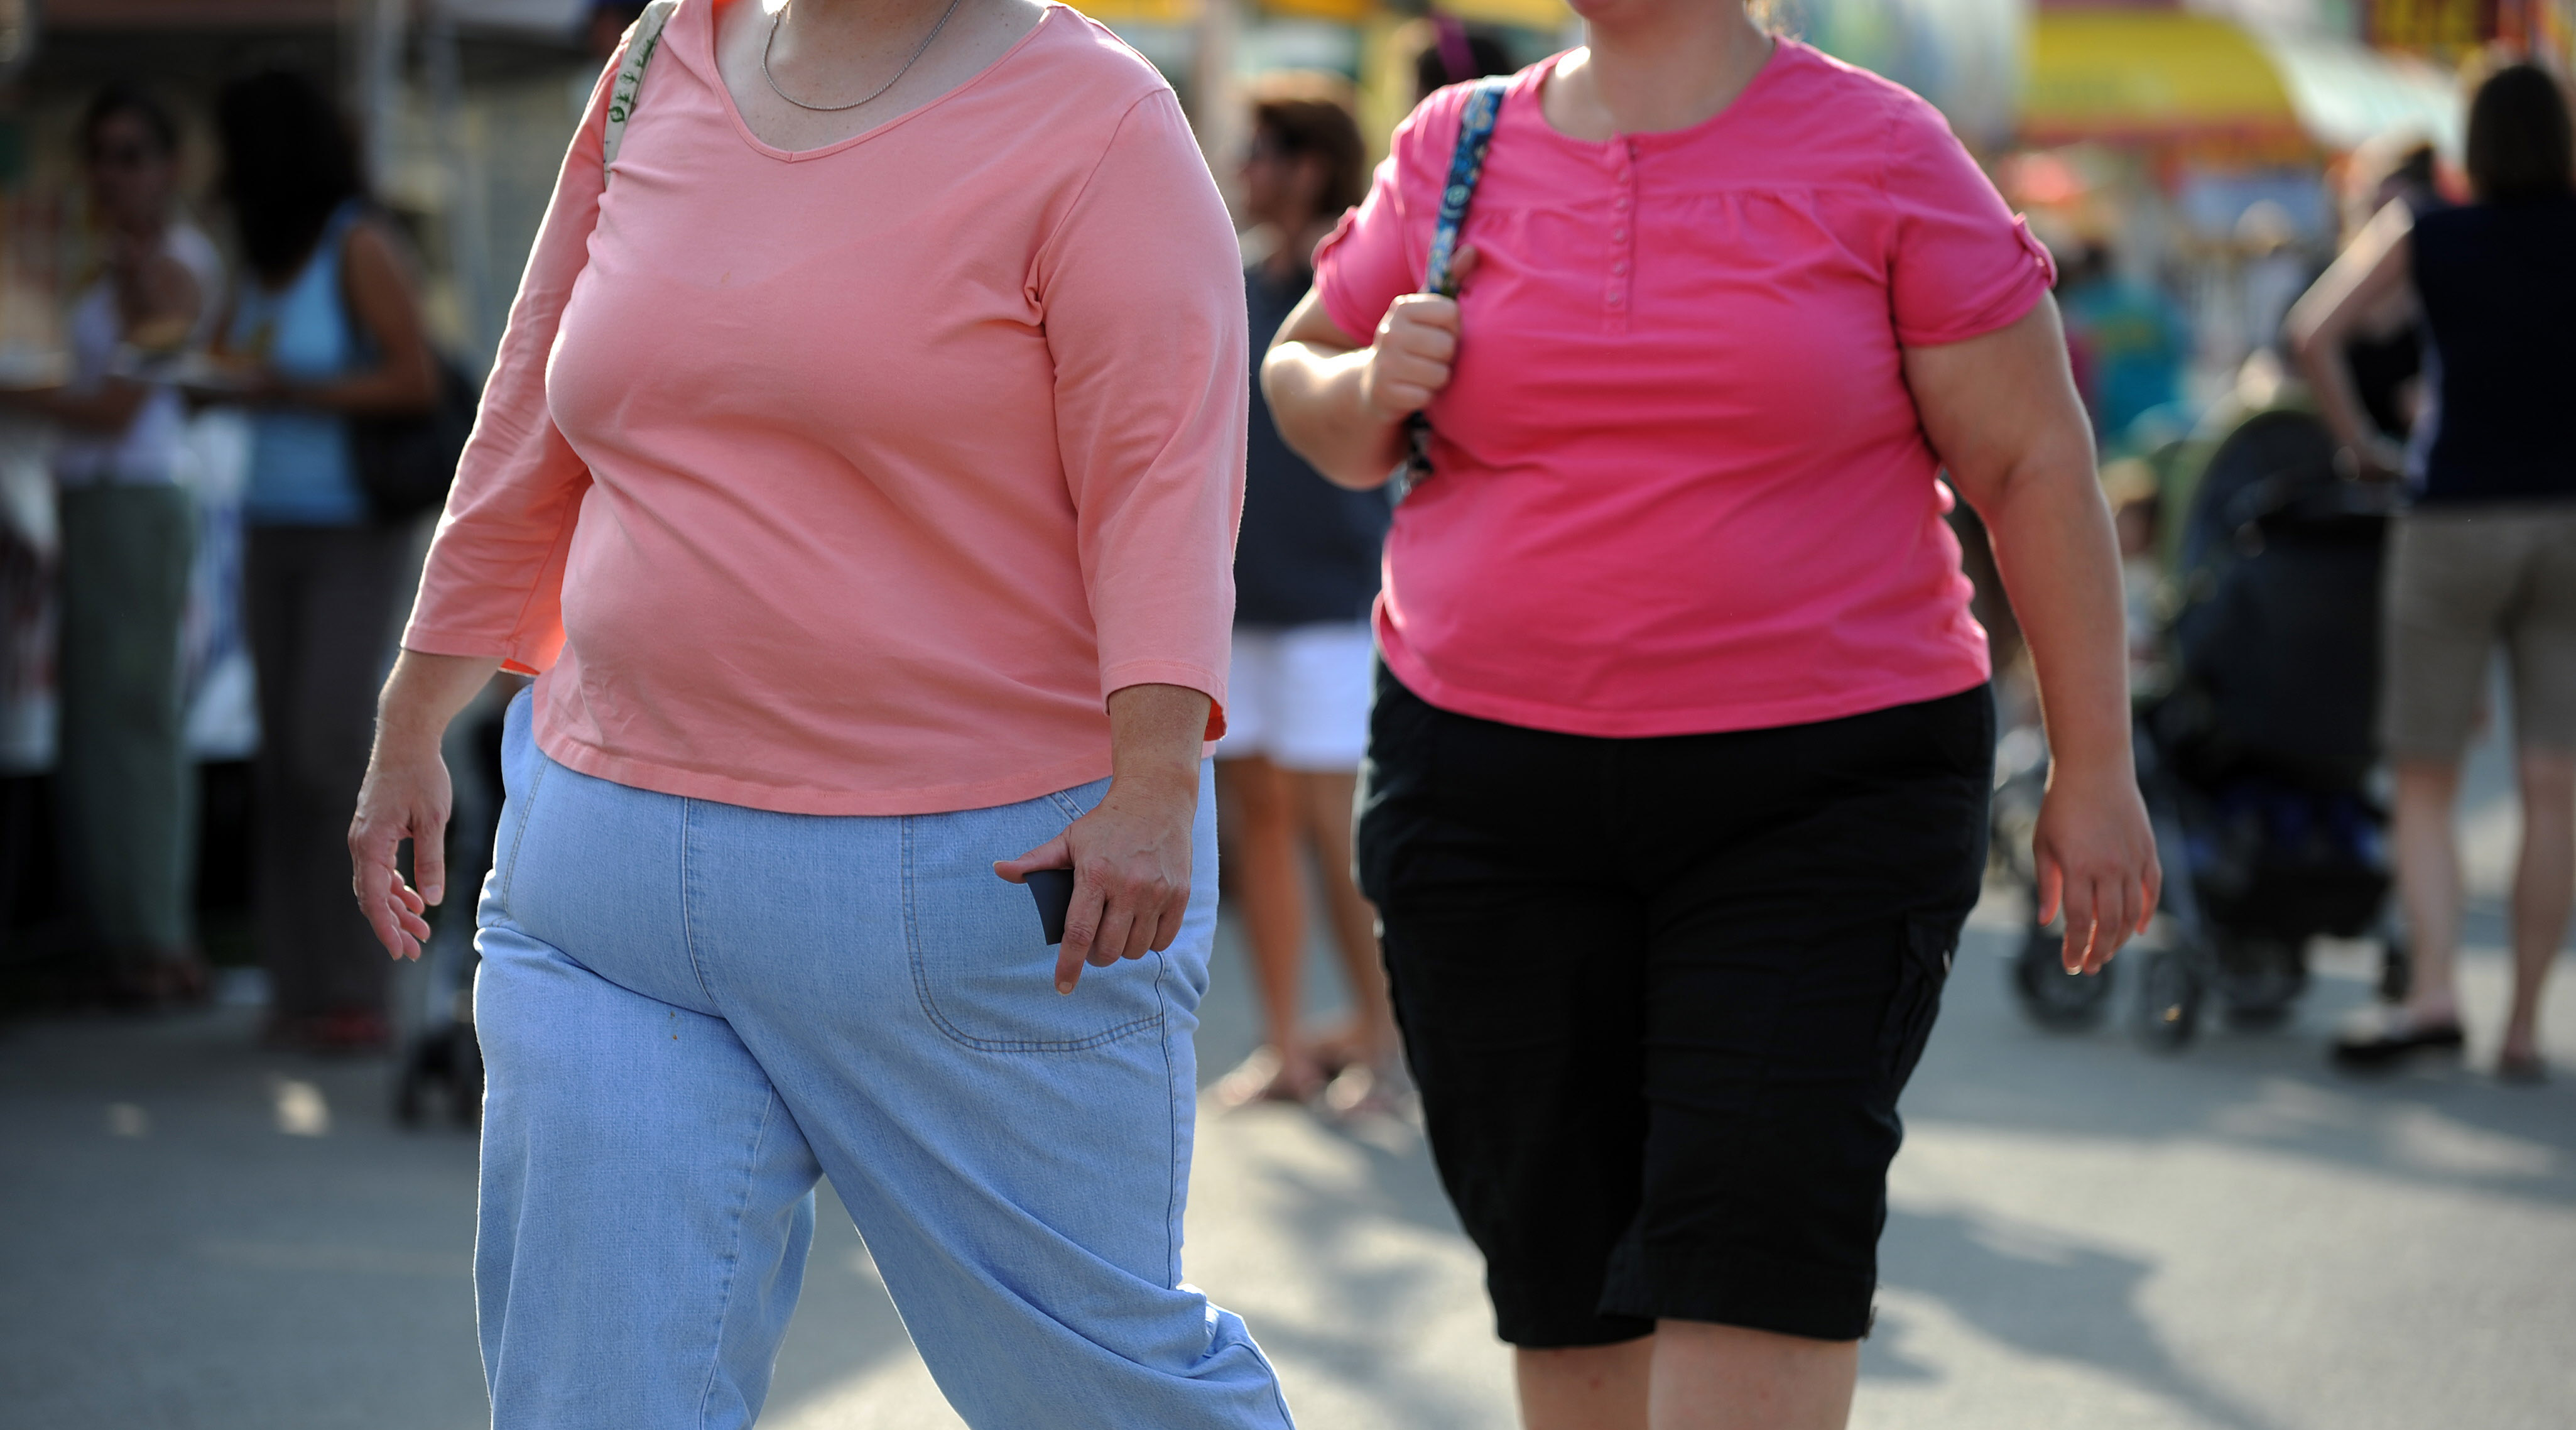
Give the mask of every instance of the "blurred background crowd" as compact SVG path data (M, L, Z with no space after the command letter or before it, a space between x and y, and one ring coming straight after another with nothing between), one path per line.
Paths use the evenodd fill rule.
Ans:
M0 0L0 863L0 1005L149 1007L214 998L267 1005L271 1040L311 1048L385 1049L400 1023L378 955L346 904L340 837L363 762L370 707L437 496L399 488L403 454L433 451L492 352L571 122L635 5L545 0ZM2057 259L2068 338L2131 565L2141 688L2157 690L2194 487L2247 416L2306 402L2284 318L2341 247L2391 198L2429 207L2465 198L2463 78L2518 57L2563 73L2576 52L2576 0L1784 0L1770 18L1828 52L1910 84L1940 107ZM1220 751L1230 884L1270 1005L1266 1049L1225 1085L1231 1100L1318 1095L1363 1102L1397 1077L1365 907L1347 881L1348 817L1383 498L1325 489L1255 413L1236 682L1263 686L1264 727ZM1579 33L1554 0L1098 0L1089 6L1173 80L1243 229L1254 330L1266 335L1305 287L1312 248L1359 193L1393 126L1430 87L1530 63ZM2402 321L2352 347L2361 396L2382 431L2401 439L2422 391L2420 342ZM1348 1026L1309 1031L1296 1015L1309 924L1326 930L1360 996ZM2014 632L1964 510L1959 518L2002 667L2013 665ZM468 775L459 802L469 832L491 802ZM2007 724L2032 717L2008 673ZM467 768L489 722L458 735Z

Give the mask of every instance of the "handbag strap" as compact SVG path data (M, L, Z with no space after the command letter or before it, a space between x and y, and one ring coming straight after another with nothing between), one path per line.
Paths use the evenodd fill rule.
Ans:
M681 0L652 0L633 22L624 41L621 61L611 85L603 135L603 183L607 173L613 170L627 124L634 111L645 72L659 44L664 29Z
M1498 75L1477 81L1469 90L1461 110L1460 127L1443 189L1426 265L1423 292L1455 299L1459 287L1452 263L1460 233L1482 174L1509 79ZM1407 421L1408 457L1395 476L1397 502L1432 472L1430 456L1431 429L1426 415L1416 411Z

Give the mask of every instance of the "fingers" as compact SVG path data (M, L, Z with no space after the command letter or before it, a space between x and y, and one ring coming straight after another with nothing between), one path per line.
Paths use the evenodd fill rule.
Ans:
M2160 905L2163 877L2159 861L2151 851L2147 860L2142 891L2142 906L2135 930L2142 935L2147 931Z
M434 816L419 821L412 833L414 877L418 898L426 905L436 905L442 902L444 890L444 845L445 819Z
M2064 880L2063 897L2064 937L2061 958L2062 967L2070 974L2080 974L2088 969L2097 936L2094 903L2094 889L2090 880L2070 879Z
M2042 849L2036 856L2036 892L2037 906L2034 912L2034 923L2043 926L2055 921L2059 914L2065 880L2063 872L2053 855Z
M1453 253L1451 265L1451 285L1453 289L1462 285L1473 272L1480 261L1481 255L1478 249L1471 245L1461 245Z
M1070 994L1078 984L1083 963L1090 957L1103 924L1106 899L1099 882L1089 871L1078 870L1059 955L1055 983L1059 994Z
M1105 903L1100 927L1093 941L1088 960L1094 967L1107 967L1123 958L1135 956L1128 951L1136 924L1134 899L1111 898Z
M997 876L1011 883L1025 883L1026 875L1032 871L1070 867L1073 862L1065 833L1059 833L1056 837L1015 859L997 862L992 866Z

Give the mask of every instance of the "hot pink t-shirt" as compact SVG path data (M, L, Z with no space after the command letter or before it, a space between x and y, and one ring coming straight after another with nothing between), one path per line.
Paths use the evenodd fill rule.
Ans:
M1462 294L1462 339L1451 382L1432 404L1434 474L1402 503L1390 536L1376 629L1392 673L1431 704L1465 714L1559 732L1630 738L1815 722L1961 692L1988 677L1988 653L1943 515L1950 501L1901 373L1903 347L1958 342L2019 320L2049 289L2051 264L1932 108L1905 89L1783 38L1764 70L1729 108L1694 129L1583 143L1551 129L1538 103L1547 60L1512 79L1463 236L1482 255ZM1402 126L1367 198L1319 253L1317 284L1331 319L1366 340L1395 297L1418 289L1466 90L1435 93Z
M946 96L847 141L793 154L763 144L742 124L716 68L709 0L685 0L665 31L603 193L600 98L576 138L528 267L404 642L432 654L496 656L537 671L536 740L570 768L645 789L799 814L901 814L996 806L1091 781L1111 772L1107 693L1146 682L1224 694L1248 387L1239 248L1172 91L1150 65L1080 13L1055 5L1006 57Z

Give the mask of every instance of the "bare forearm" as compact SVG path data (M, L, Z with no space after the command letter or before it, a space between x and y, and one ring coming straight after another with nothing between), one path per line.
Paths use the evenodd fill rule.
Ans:
M110 379L94 390L79 392L55 389L25 395L22 400L26 407L62 425L94 433L119 433L128 428L140 412L150 389L122 379Z
M410 356L352 376L319 383L286 385L281 396L289 403L352 416L407 416L426 411L436 399L436 370L425 349Z
M2054 763L2066 768L2110 772L2127 779L2132 765L2124 603L2116 538L2105 505L2089 472L2069 458L2036 466L2007 480L1982 515L1989 529L1995 560L2032 653Z
M498 657L465 657L437 655L402 649L380 697L377 743L380 750L388 747L435 750L451 720L481 691L501 665Z
M1201 691L1167 684L1144 684L1120 688L1108 697L1113 749L1113 789L1131 789L1149 793L1181 794L1195 804L1204 738L1212 701Z
M1308 342L1285 342L1266 356L1260 378L1283 440L1329 480L1351 489L1368 490L1382 486L1403 456L1403 424L1380 417L1366 403L1363 390L1368 350L1339 350Z
M2303 334L2294 337L2293 348L2299 365L2309 381L2319 412L2339 446L2360 450L2375 433L2362 404L2345 355L2345 337L2340 331Z

